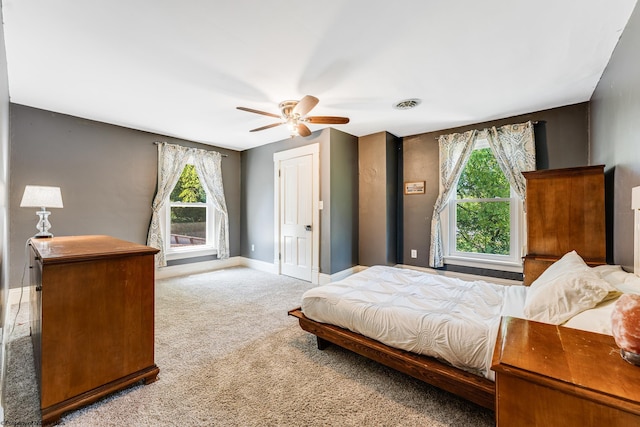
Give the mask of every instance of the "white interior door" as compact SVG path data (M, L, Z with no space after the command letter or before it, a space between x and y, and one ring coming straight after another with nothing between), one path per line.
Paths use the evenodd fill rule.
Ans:
M285 275L308 281L312 281L313 235L313 170L312 165L313 159L311 154L281 160L280 165L280 247L281 273Z

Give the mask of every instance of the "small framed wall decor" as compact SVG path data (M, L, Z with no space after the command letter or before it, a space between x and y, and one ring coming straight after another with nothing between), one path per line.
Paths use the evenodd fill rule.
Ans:
M404 194L406 195L423 194L425 193L425 181L414 181L410 182L405 182L404 185Z

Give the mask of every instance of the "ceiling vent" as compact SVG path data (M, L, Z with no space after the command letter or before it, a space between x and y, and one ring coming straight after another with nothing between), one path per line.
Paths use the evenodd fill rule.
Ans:
M413 99L408 99L400 101L395 104L394 103L394 108L400 110L406 110L414 108L418 106L421 102L421 100L416 98L411 98Z

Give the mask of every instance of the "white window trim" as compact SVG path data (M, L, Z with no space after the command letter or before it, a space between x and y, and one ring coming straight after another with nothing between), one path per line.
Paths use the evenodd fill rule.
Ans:
M171 206L177 206L193 207L201 206L206 207L207 226L206 242L212 242L213 240L215 227L219 227L219 217L215 208L207 196L208 203L189 203L171 202L169 194L160 213L160 223L163 232L165 249L165 256L166 260L173 260L199 257L217 255L217 249L214 244L209 244L187 247L172 248L170 240L170 226L171 222L170 218ZM186 164L193 164L193 159L188 159Z
M510 244L513 253L509 256L503 255L479 254L455 251L456 243L456 231L455 212L457 192L453 191L447 207L441 214L444 252L444 262L448 264L471 267L514 272L523 272L522 260L524 236L524 213L522 204L512 187L510 189L510 199L505 198L497 199L505 201L510 200L510 218L511 223ZM473 149L489 148L488 141L484 140L478 140Z

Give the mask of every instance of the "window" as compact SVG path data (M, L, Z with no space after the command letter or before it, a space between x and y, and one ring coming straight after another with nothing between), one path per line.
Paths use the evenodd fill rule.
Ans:
M478 140L456 184L456 191L452 194L448 209L448 230L445 242L445 259L447 263L487 268L498 268L508 270L520 271L522 210L521 203L498 164L486 140Z
M212 229L216 226L216 210L207 200L207 196L193 164L187 164L183 170L179 180L170 195L164 215L165 236L169 236L165 242L165 248L168 259L174 259L197 256L215 254L215 248Z

